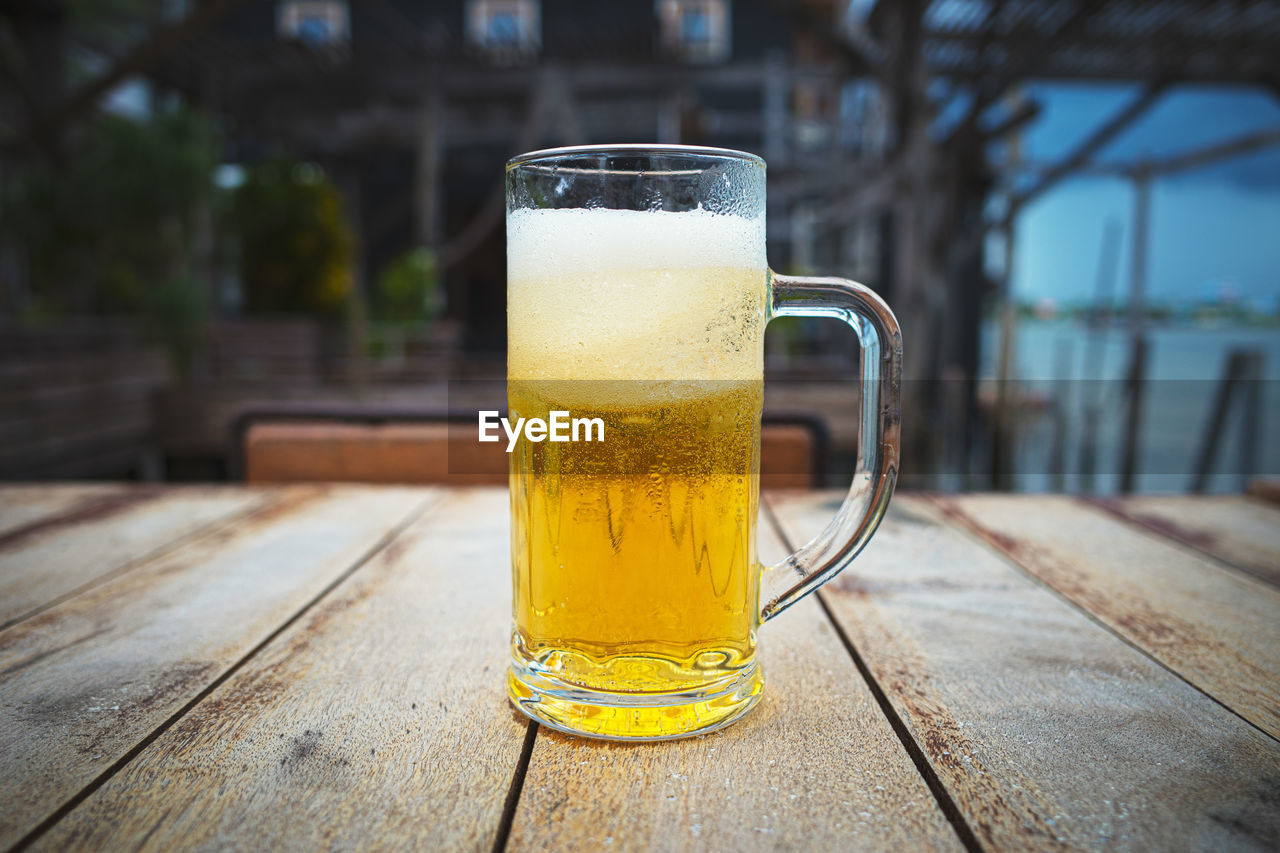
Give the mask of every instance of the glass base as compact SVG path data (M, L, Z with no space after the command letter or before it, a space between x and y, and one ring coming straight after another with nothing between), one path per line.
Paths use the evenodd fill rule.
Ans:
M741 671L699 690L656 694L619 693L588 690L562 683L514 664L507 674L508 695L517 709L538 723L566 733L594 738L631 742L666 740L705 734L728 725L743 717L760 699L763 689L763 673L758 663L754 662Z

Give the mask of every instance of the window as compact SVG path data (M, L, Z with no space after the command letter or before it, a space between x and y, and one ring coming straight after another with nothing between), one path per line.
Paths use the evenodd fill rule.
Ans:
M531 57L536 54L540 46L540 10L537 0L470 0L467 7L467 40L472 46L480 49L494 58L511 60Z
M347 3L340 0L293 0L279 4L277 28L280 37L297 40L311 46L320 46L346 43L349 38L349 21Z
M682 11L681 32L681 40L685 45L694 46L704 46L711 42L710 22L707 9L699 8L686 9Z
M655 6L660 28L660 43L664 54L689 62L719 62L729 58L731 27L729 0L656 0Z

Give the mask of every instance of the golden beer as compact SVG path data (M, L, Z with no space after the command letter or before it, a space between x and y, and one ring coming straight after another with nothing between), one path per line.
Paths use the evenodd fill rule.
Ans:
M891 310L871 289L847 279L777 275L765 260L765 162L746 152L688 146L622 144L533 151L508 161L505 180L508 290L508 421L503 424L510 458L513 631L507 691L517 710L543 725L577 734L616 739L664 739L704 733L740 719L761 697L764 682L756 657L758 628L850 564L878 528L897 480L902 335ZM860 414L854 482L835 516L821 534L767 569L758 565L756 553L764 326L771 317L833 317L847 324L859 344ZM494 439L481 412L481 441Z
M553 410L604 422L604 441L518 442L511 459L514 662L508 688L517 703L537 695L539 717L575 731L615 737L671 737L736 717L757 698L762 683L755 659L760 571L755 551L765 270L748 254L725 258L725 250L750 241L732 237L755 224L735 217L668 216L630 211L539 211L526 215L524 238L553 248L558 232L581 234L588 216L597 230L593 250L548 252L562 261L555 270L514 263L509 271L509 418L549 418ZM627 247L639 231L646 246L673 246L672 257L637 260ZM718 251L681 252L701 226Z

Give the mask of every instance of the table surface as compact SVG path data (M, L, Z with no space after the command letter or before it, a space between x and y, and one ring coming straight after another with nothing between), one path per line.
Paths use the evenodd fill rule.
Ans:
M874 541L844 574L761 629L767 696L745 721L704 738L627 746L575 739L529 724L508 705L502 686L510 618L506 490L297 486L273 488L43 485L0 488L0 842L39 848L313 848L389 846L476 849L751 849L1280 848L1280 509L1241 498L1146 497L1104 502L1057 496L899 496ZM759 534L762 559L774 559L824 526L838 499L830 494L767 494Z

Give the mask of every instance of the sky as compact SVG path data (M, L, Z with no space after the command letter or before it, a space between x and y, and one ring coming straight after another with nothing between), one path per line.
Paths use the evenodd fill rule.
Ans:
M1228 294L1270 313L1280 307L1280 150L1279 146L1155 180L1151 196L1148 297L1151 302L1191 302ZM1090 301L1094 290L1105 223L1113 218L1121 227L1121 248L1116 281L1117 297L1128 291L1134 191L1129 180L1081 175L1065 180L1026 208L1016 223L1013 289L1018 300L1051 299L1059 303ZM1280 127L1280 100L1258 89L1184 86L1171 89L1140 119L1095 156L1099 162L1128 163L1144 156L1167 157L1263 129ZM1039 164L1059 160L1134 95L1135 86L1042 84L1027 87L1026 94L1042 103L1042 113L1023 135L1023 158Z

